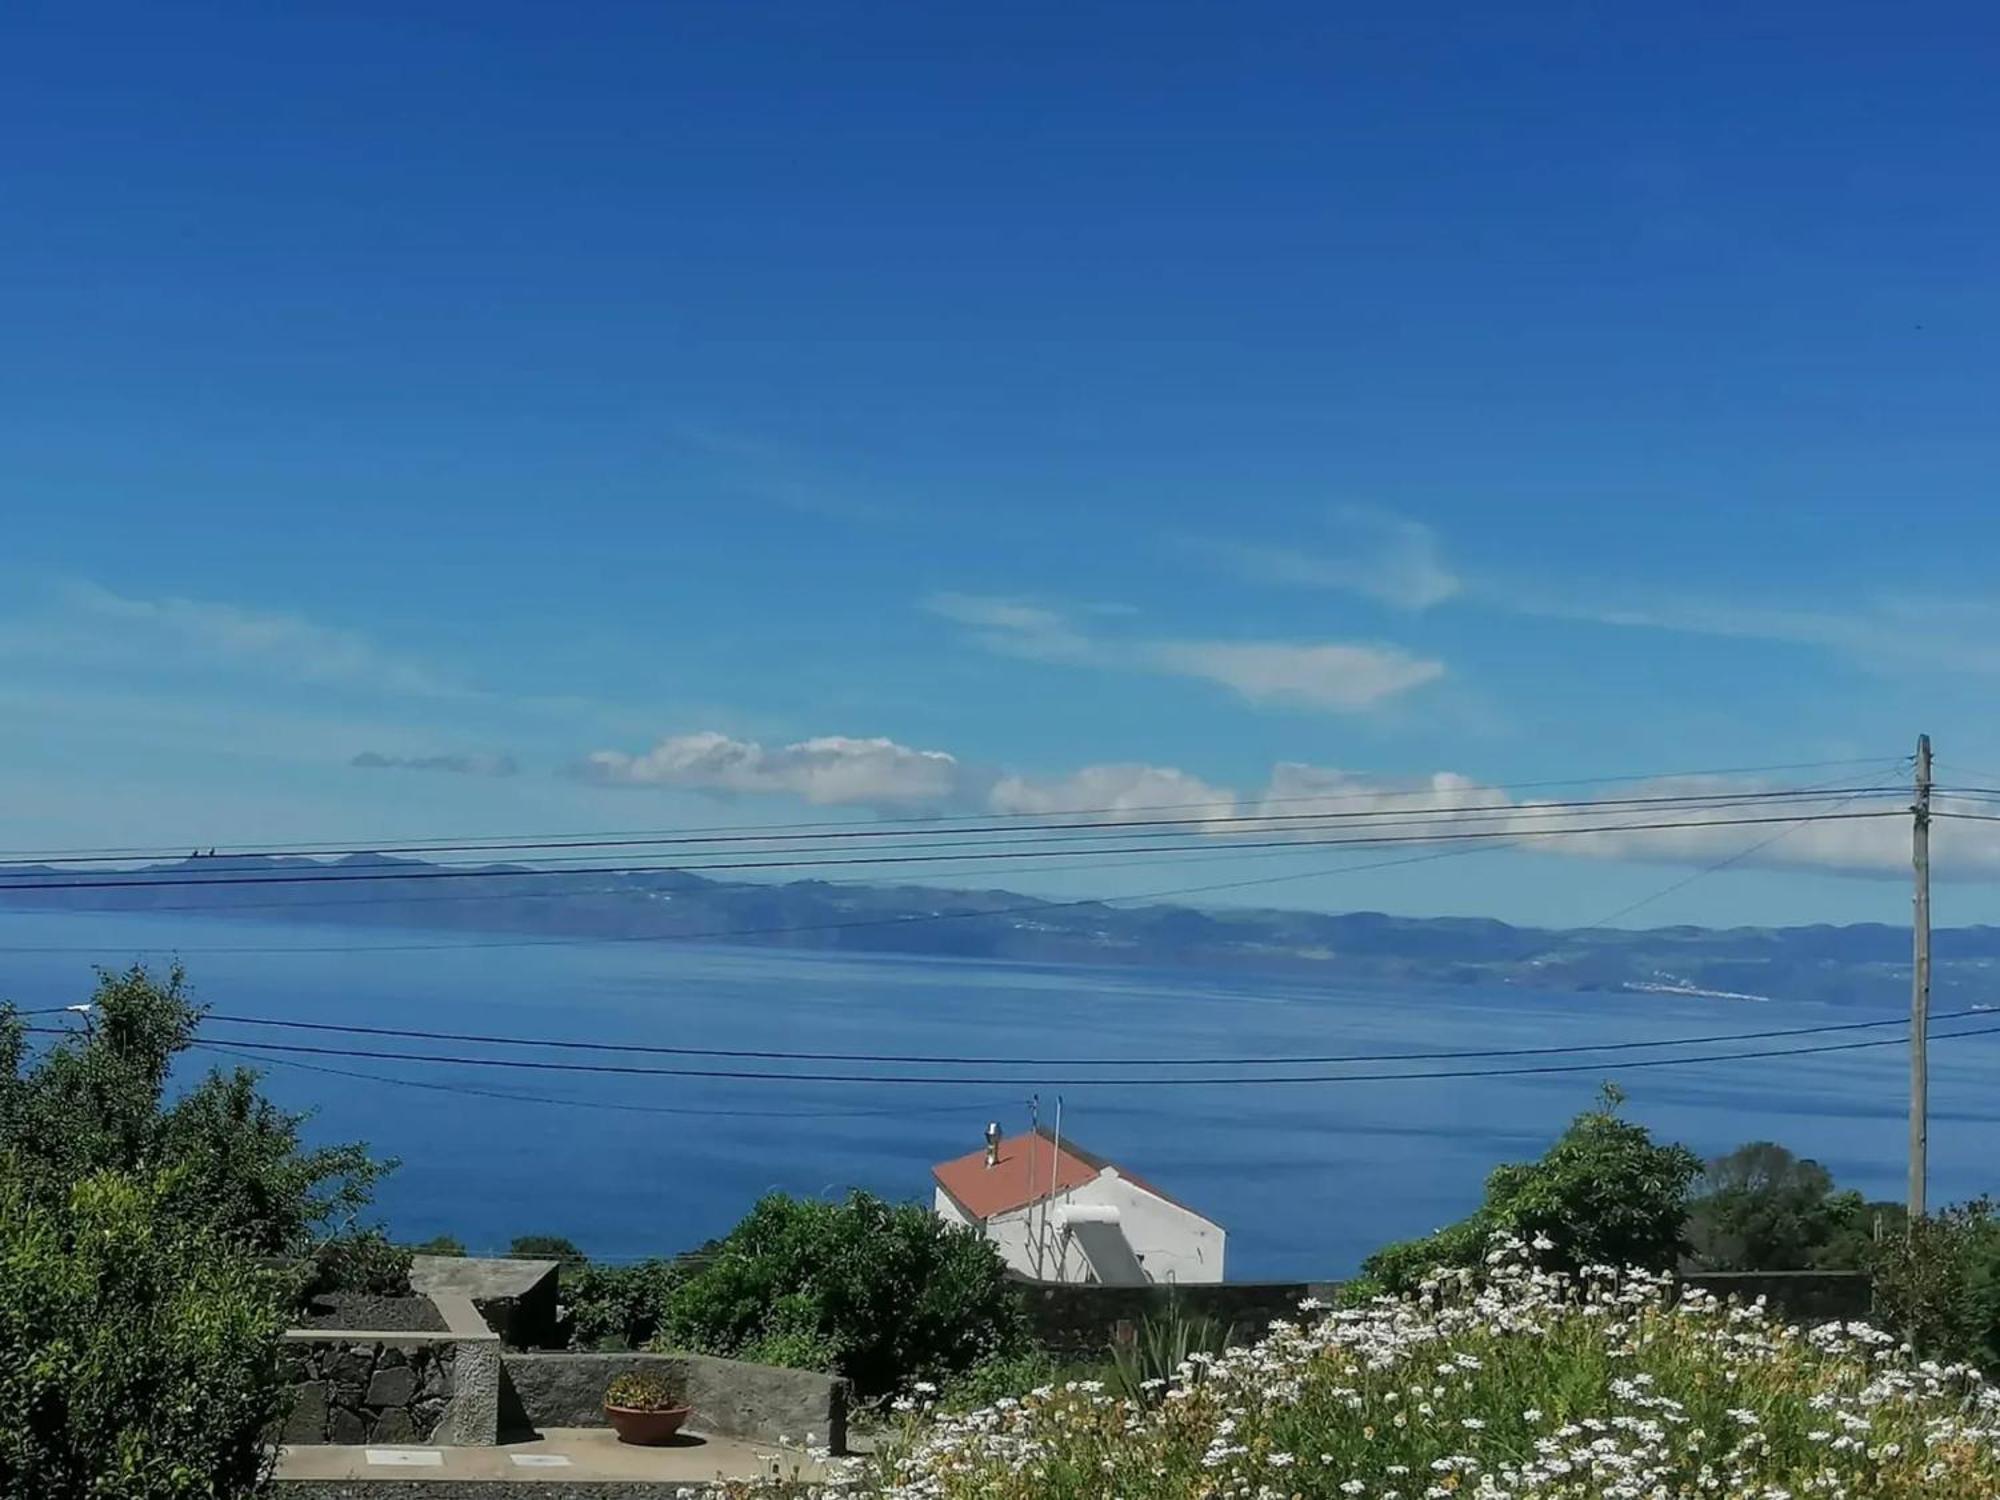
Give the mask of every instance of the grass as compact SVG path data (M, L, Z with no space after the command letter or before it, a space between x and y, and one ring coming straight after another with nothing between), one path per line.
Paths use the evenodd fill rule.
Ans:
M1190 1356L1170 1380L1129 1399L1092 1380L1063 1380L964 1414L912 1413L876 1454L831 1481L775 1480L739 1495L837 1494L896 1500L1425 1500L1675 1500L1688 1495L1730 1500L1990 1500L2000 1493L2000 1393L1971 1368L1914 1362L1895 1339L1857 1324L1805 1331L1693 1293L1683 1298L1665 1277L1601 1268L1574 1279L1534 1269L1526 1245L1500 1244L1480 1272L1453 1272L1413 1296L1279 1326L1254 1347Z

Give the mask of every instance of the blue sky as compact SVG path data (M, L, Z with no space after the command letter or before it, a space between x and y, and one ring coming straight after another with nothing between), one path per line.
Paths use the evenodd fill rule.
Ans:
M1228 797L1245 807L1280 789L1528 780L1902 754L1928 728L1950 780L2000 763L1995 241L1997 23L1973 6L1555 7L1114 6L141 5L15 5L0 26L0 706L0 842L13 849L755 822L974 805L1011 810ZM1708 839L1627 862L1508 854L1269 888L1256 899L1588 922L1734 847ZM1902 919L1888 825L1879 847L1792 840L1649 908L1657 921ZM1033 889L1119 892L1202 878L1168 869L1020 879ZM1940 896L1942 921L1988 917L1994 887L1971 879ZM1968 847L1959 874L2000 869Z

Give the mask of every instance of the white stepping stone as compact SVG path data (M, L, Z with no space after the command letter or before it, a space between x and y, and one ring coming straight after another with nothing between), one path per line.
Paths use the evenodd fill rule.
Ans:
M367 1448L365 1452L366 1462L372 1466L399 1467L442 1467L444 1461L442 1451L435 1449L401 1449Z
M553 1468L573 1466L572 1460L567 1456L556 1454L514 1454L509 1456L514 1465L525 1468Z

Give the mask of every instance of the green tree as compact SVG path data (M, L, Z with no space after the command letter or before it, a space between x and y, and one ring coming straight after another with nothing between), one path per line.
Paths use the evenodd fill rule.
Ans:
M1501 1165L1488 1176L1484 1204L1466 1219L1423 1238L1392 1245L1368 1258L1350 1296L1409 1292L1434 1268L1476 1266L1496 1231L1553 1241L1548 1262L1567 1269L1593 1264L1671 1269L1680 1255L1689 1186L1702 1169L1700 1159L1681 1145L1656 1143L1645 1128L1619 1116L1622 1093L1607 1084L1597 1107L1578 1116L1539 1161Z
M793 1363L821 1363L846 1376L862 1399L886 1396L920 1379L940 1384L990 1358L1016 1350L1024 1340L1024 1314L996 1248L974 1232L945 1224L920 1204L893 1205L857 1192L838 1204L768 1194L671 1294L660 1343L724 1355L784 1353Z
M1819 1269L1858 1270L1863 1265L1878 1217L1886 1228L1900 1228L1903 1217L1899 1205L1866 1203L1858 1193L1836 1190L1831 1174L1817 1162L1799 1157L1775 1142L1750 1142L1707 1163L1688 1209L1687 1235L1689 1264L1703 1270L1760 1271Z
M559 1235L531 1234L517 1237L509 1244L508 1255L519 1258L553 1260L564 1266L582 1266L588 1260L583 1251L570 1240Z
M320 1231L352 1220L390 1164L376 1163L358 1143L306 1149L300 1131L306 1117L281 1110L257 1093L255 1072L244 1069L211 1072L171 1103L164 1098L174 1060L191 1045L201 1013L191 1000L178 965L161 981L137 965L124 973L101 973L81 1035L30 1059L19 1022L0 1014L0 1145L24 1190L46 1202L62 1202L74 1184L99 1171L150 1174L168 1165L162 1211L206 1225L246 1248L268 1255L299 1255Z
M183 1215L188 1188L172 1168L151 1177L108 1171L87 1175L58 1196L14 1173L12 1159L0 1155L0 1495L47 1500L233 1500L257 1493L268 1462L262 1433L281 1414L280 1335L288 1320L285 1280L218 1231Z

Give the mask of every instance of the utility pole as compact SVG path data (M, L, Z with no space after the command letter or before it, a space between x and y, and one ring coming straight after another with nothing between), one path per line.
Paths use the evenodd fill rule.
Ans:
M1919 736L1915 765L1915 798L1913 806L1913 972L1910 1041L1911 1084L1909 1136L1908 1212L1912 1226L1926 1214L1927 1166L1927 1034L1930 988L1930 903L1929 838L1932 785L1932 754L1928 734Z

